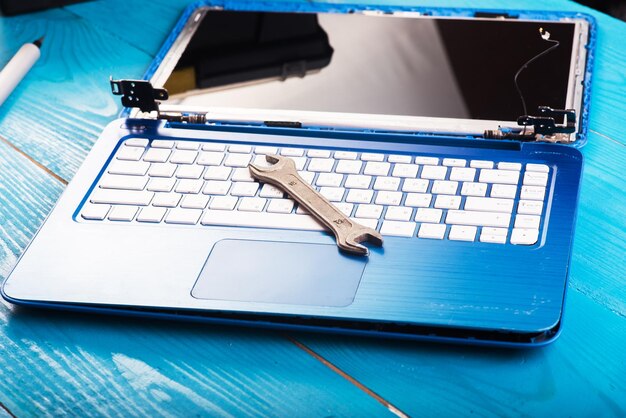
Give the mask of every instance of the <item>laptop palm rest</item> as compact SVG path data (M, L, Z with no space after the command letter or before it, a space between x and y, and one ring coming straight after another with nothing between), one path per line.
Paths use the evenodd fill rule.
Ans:
M367 258L341 254L335 245L304 243L226 239L216 242L192 290L192 296L199 299L225 300L247 302L342 307L350 305L353 301L367 262Z

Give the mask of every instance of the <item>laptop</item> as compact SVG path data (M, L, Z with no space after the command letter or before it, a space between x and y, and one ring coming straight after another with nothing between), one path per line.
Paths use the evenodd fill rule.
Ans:
M112 90L127 107L121 117L110 123L1 288L4 298L15 304L37 307L383 337L522 347L545 345L557 338L561 328L583 159L579 148L586 142L590 81L595 33L593 19L582 14L315 4L204 2L188 7L142 80L111 79ZM369 256L350 255L338 249L332 234L277 187L253 180L248 164L266 164L271 153L293 159L300 176L348 216L384 235L383 247L369 246Z

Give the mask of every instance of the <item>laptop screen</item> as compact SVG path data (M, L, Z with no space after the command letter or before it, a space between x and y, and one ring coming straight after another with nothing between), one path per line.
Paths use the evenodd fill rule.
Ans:
M173 98L186 105L411 116L513 121L525 113L522 102L526 104L527 114L535 114L538 105L566 109L576 24L565 22L542 22L490 19L415 18L388 15L281 13L210 10L206 13L165 85Z

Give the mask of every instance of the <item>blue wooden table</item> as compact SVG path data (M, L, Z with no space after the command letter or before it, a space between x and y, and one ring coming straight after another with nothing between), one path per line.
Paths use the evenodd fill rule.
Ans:
M520 1L473 0L411 0L410 5L431 4L493 8L511 7L550 10L581 10L597 17L599 32L588 145L584 147L586 161L562 337L544 349L514 351L268 331L19 309L3 301L0 305L0 416L70 415L155 416L191 415L348 416L423 415L572 416L626 416L626 176L626 24L564 0ZM108 77L140 77L185 6L186 1L160 0L112 0L92 2L25 16L0 19L0 65L4 64L20 45L47 34L42 58L0 111L0 279L6 276L105 126L121 109L109 92Z

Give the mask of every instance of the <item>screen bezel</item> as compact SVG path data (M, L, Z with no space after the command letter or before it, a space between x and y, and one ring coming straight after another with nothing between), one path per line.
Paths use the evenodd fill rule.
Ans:
M413 116L307 111L279 110L245 108L188 106L163 103L160 108L164 111L170 111L196 113L206 113L209 122L226 123L243 123L262 124L267 121L275 121L297 123L303 127L334 128L357 130L367 130L456 135L482 136L486 130L493 130L498 128L519 130L520 126L514 121ZM574 38L572 46L566 103L566 108L575 110L579 120L575 133L569 136L569 142L573 142L581 137L585 91L585 80L587 60L587 47L589 40L589 21L582 17L559 17L552 19L526 18L507 18L500 16L502 20L534 22L565 22L574 24ZM200 6L193 10L182 27L173 40L169 40L170 46L162 56L156 67L148 79L156 86L162 86L170 75L205 14L221 10L238 11L220 6ZM494 17L478 17L424 14L412 11L396 11L358 10L350 9L349 14L361 14L378 16L382 18L407 17L418 19L449 19L460 20L469 19L488 20ZM240 11L293 12L302 12L283 8L276 10L254 8L241 8ZM340 11L330 10L328 11L301 11L316 13L343 13ZM139 112L133 112L130 116L137 116Z

